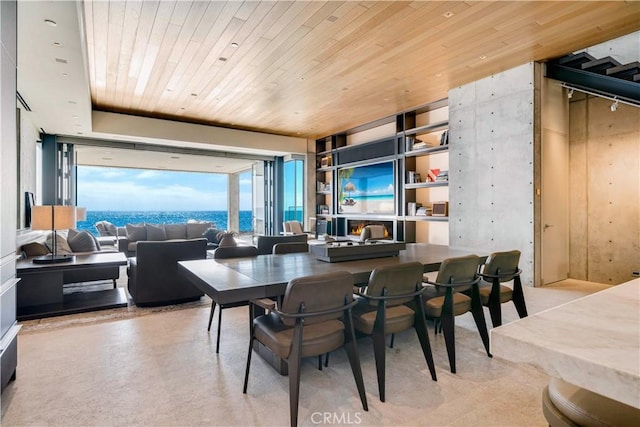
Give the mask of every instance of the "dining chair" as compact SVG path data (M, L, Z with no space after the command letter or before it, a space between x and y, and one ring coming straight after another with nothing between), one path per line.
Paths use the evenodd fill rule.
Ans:
M273 246L272 253L276 254L303 253L308 252L309 248L308 243L304 242L292 242L288 243L277 243Z
M445 259L440 266L435 282L425 281L430 285L423 295L425 300L425 313L427 318L431 318L441 324L444 335L451 372L456 374L455 351L455 316L471 312L488 356L491 357L489 346L489 339L481 301L478 288L480 277L478 273L479 257L475 255ZM463 291L469 292L466 296Z
M422 286L423 265L418 262L410 262L392 266L378 267L372 271L367 285L363 292L356 292L358 304L353 309L354 326L357 331L372 336L377 375L380 400L385 402L385 340L387 335L398 333L414 327L418 338L433 381L437 381L434 363L427 331L422 294L426 288ZM413 309L403 305L413 300Z
M281 305L269 313L255 318L251 329L243 391L246 395L254 341L257 340L278 356L286 360L288 365L290 404L290 421L292 426L297 426L301 363L302 357L314 357L344 347L347 353L362 405L364 410L369 411L355 338L351 310L356 303L352 295L353 276L345 270L326 274L292 279L287 285Z
M521 271L518 266L521 252L517 250L502 252L495 252L490 255L480 275L484 281L489 283L479 287L479 293L483 305L489 308L493 328L502 325L501 303L512 301L520 318L527 317L527 311L520 277ZM501 284L501 283L513 281L513 288Z
M214 259L222 259L246 257L256 257L258 254L258 249L254 246L225 246L223 247L219 247L214 251L213 256ZM236 307L248 304L248 301L246 301L228 304L219 304L217 336L216 345L216 353L219 353L221 324L222 316L222 309ZM210 331L215 310L217 304L213 299L210 313L207 331Z
M362 230L360 236L360 241L365 241L383 239L385 238L385 227L382 225L366 225Z

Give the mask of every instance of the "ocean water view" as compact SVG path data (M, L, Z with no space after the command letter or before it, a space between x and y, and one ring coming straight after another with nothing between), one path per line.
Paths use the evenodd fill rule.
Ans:
M86 230L97 236L98 233L94 226L95 223L101 221L107 221L117 226L124 226L127 224L134 224L147 223L154 224L177 223L184 223L189 220L210 221L215 223L217 228L224 230L227 228L228 211L93 211L87 210L87 220L77 222L77 230ZM252 225L252 211L239 211L239 222L240 230L232 230L242 232L251 232L253 228Z

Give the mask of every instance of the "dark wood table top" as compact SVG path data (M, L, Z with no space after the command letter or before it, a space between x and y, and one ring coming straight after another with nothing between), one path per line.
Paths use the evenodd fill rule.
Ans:
M123 265L127 265L127 259L124 253L120 252L106 252L102 253L97 253L82 255L76 255L72 261L48 264L35 264L29 258L17 260L16 269L18 273L45 271L57 271L72 270L80 268L85 268L93 266L105 267L110 266Z
M377 267L415 261L422 262L425 272L437 271L442 261L447 258L469 255L470 251L451 248L447 246L426 244L406 244L406 250L400 251L399 256L332 263L320 261L312 253L298 253L278 255L262 255L252 258L210 259L179 262L179 269L188 277L190 281L218 303L222 304L243 301L250 299L283 295L287 284L292 278L321 274L343 270L353 274L355 283L366 283L372 270Z

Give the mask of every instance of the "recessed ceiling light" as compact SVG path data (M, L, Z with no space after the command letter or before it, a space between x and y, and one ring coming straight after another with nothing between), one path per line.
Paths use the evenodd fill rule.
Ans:
M60 74L63 76L66 77L70 74L64 72Z
M61 47L62 45L61 43L56 41L57 42L53 42L52 44L57 47Z
M102 160L112 160L112 158L108 157L103 157Z
M70 101L72 100L68 101L69 104L78 104L74 101Z
M78 135L82 135L84 133L82 132L77 132Z
M68 61L66 59L60 58L55 58L55 60L56 62L66 64Z
M44 22L48 25L54 27L58 26L56 25L58 24L54 21L50 19L45 19Z
M227 58L225 57L219 57L219 60L223 62L227 61Z
M450 18L450 17L454 16L454 13L450 11L448 11L441 15L446 18Z
M441 77L442 75L442 73L438 73L434 75L437 77Z
M180 159L180 157L178 156L171 156L171 159Z
M183 110L187 109L184 107L179 108L182 110Z
M195 93L194 93L189 94L193 97L197 97L198 95Z
M483 60L487 59L487 56L485 55L483 55L479 57L481 58L479 59Z
M233 42L232 44L231 42L231 47L236 48L239 46L238 43Z
M331 22L334 22L339 18L333 15L330 16L326 19Z

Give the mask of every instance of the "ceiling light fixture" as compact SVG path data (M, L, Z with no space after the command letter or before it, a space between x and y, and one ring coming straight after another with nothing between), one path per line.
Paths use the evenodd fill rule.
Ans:
M485 55L483 55L479 57L482 61L483 60L487 59L487 56Z
M46 19L45 18L44 23L50 26L55 27L57 26L57 23L54 21L50 19Z
M52 44L57 47L61 47L62 45L61 43L56 41L57 42L53 42Z
M219 57L219 59L222 63L223 62L227 61L227 58L225 57Z
M234 42L229 45L234 48L236 48L240 45L238 43Z
M441 15L446 18L450 18L450 17L454 16L454 13L450 11L448 11Z
M610 107L610 110L613 112L617 111L618 105L619 105L619 101L618 100L614 98L615 100Z
M574 89L572 88L568 91L567 96L567 98L570 99L572 98L574 93Z

